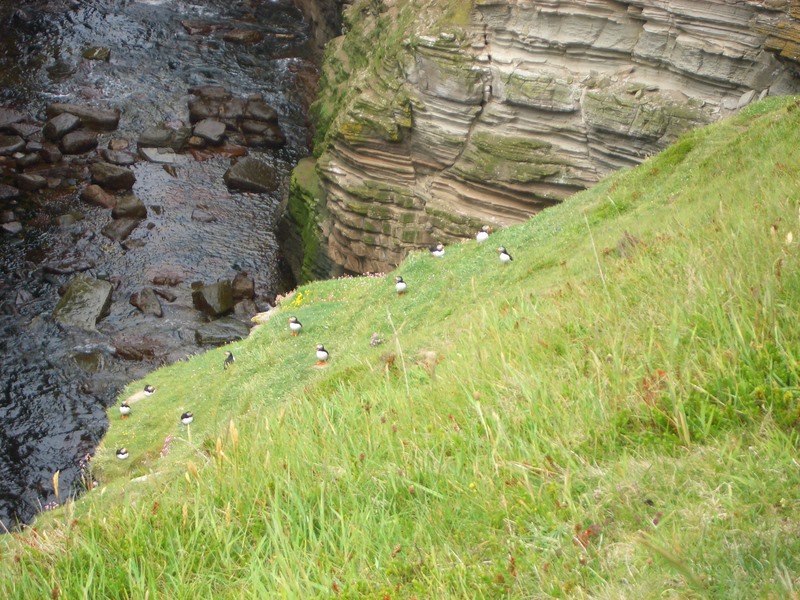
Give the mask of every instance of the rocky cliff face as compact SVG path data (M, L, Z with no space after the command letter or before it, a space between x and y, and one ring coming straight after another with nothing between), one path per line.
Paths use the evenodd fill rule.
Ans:
M319 127L317 171L323 190L318 201L325 203L324 247L333 262L352 272L389 270L412 248L472 235L479 224L501 226L517 222L595 182L613 170L635 164L674 141L683 131L718 119L767 94L797 93L800 88L798 73L798 0L516 0L434 1L361 0L345 10L345 34L328 44L315 116Z

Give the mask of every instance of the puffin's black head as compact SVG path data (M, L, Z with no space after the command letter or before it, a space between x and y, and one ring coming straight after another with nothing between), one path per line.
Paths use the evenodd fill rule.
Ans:
M395 278L397 283L403 283L404 281L402 277L400 276L396 276L396 278Z
M155 388L153 385L149 385L149 384L144 386L144 392L149 395L155 392Z

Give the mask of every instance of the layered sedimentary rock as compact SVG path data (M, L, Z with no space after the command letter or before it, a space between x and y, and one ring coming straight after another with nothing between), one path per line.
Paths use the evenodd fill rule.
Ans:
M476 0L474 4L444 0L424 4L387 0L383 2L356 2L345 12L347 33L329 43L316 110L319 156L316 167L325 192L326 238L322 246L334 262L353 272L380 271L394 267L411 248L472 235L479 224L505 225L517 222L585 187L618 168L634 165L670 144L685 131L721 118L767 94L798 93L798 2L781 0L629 0Z

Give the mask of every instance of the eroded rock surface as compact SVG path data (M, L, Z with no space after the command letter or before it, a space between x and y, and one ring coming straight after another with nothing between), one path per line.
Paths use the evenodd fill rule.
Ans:
M386 1L377 12L361 11L357 3L345 13L348 34L331 42L316 111L325 135L317 168L325 194L327 252L334 262L353 272L380 271L394 267L410 249L472 236L479 224L505 225L520 221L594 183L617 168L635 165L676 140L684 131L719 119L766 95L798 93L798 3L791 1L704 0L688 2L586 0L529 2L521 0L482 0L456 26L439 4L414 16L412 30L404 32L400 46L386 47L387 31L403 21L405 5ZM363 68L349 63L352 56L382 56Z

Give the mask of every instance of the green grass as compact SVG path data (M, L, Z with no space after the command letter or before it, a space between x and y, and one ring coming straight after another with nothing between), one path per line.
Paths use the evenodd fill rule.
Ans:
M798 468L800 251L800 113L796 99L771 99L728 121L688 134L669 150L520 225L496 232L484 246L471 242L450 246L444 259L413 253L398 270L410 286L406 296L395 296L392 276L321 281L307 286L246 340L231 346L238 362L224 372L222 348L160 370L146 379L159 389L124 421L111 409L111 428L92 465L102 485L78 501L42 515L33 528L2 538L0 589L4 598L134 598L541 598L776 598L797 597L800 584L800 472ZM333 355L328 368L314 368L314 345L323 342ZM285 319L295 313L306 326L300 336L290 337ZM515 259L501 267L495 251L502 243ZM190 430L177 422L187 408L197 415ZM113 452L125 444L132 458L118 462ZM175 436L168 457L159 457L167 435ZM368 342L375 331L385 340L375 348Z

